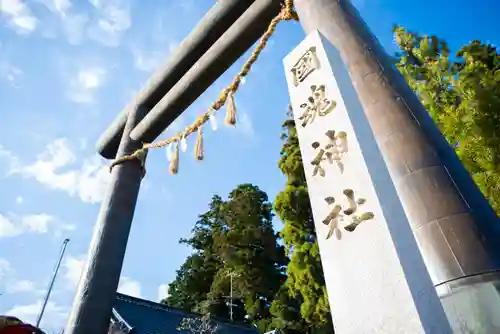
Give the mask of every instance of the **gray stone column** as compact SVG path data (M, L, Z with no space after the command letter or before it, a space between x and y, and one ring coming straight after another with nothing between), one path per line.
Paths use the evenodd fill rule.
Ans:
M85 266L81 276L67 325L64 334L106 334L109 326L113 304L114 304L127 244L143 173L143 167L138 160L124 162L114 167L112 171L110 184L102 203L95 227ZM130 139L129 134L134 126L145 115L145 109L139 108L129 113L118 152L118 157L132 153L142 145Z
M414 237L403 207L371 130L367 119L338 52L318 31L311 33L297 48L285 58L285 68L316 229L324 273L335 330L339 334L378 333L384 334L409 333L427 333L444 334L452 332Z
M394 186L429 273L456 332L471 330L475 333L488 333L499 328L498 321L494 320L498 307L494 306L500 299L493 283L499 281L500 255L500 226L498 218L432 120L391 62L389 58L350 2L346 0L295 0L295 5L302 25L307 34L317 30L335 47L345 67L382 158L390 176L388 187ZM476 315L464 316L471 307L471 303L488 319L479 319ZM480 322L482 329L473 324Z

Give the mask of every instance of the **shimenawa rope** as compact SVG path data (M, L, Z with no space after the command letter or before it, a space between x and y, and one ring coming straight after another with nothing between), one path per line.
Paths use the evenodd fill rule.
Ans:
M114 166L130 160L139 160L144 168L144 160L148 149L165 147L171 144L175 144L173 155L170 163L169 172L172 174L177 174L179 167L179 143L186 140L188 136L197 131L197 138L195 146L195 158L202 161L204 157L203 148L202 127L219 109L227 103L227 112L225 120L226 125L233 126L236 124L236 108L234 100L234 95L237 91L243 78L247 75L270 39L280 21L300 20L293 8L293 0L285 0L281 11L270 23L266 31L261 38L248 60L246 61L241 70L234 78L229 86L224 89L218 99L206 112L201 115L190 125L176 135L167 139L151 143L144 143L142 148L129 155L125 155L114 160L110 166L110 173Z

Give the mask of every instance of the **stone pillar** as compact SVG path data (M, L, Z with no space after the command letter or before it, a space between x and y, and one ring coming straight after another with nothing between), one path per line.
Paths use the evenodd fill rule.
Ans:
M129 235L142 179L144 172L146 155L141 161L137 160L127 161L114 167L111 174L111 180L101 205L87 257L87 261L82 273L64 334L102 334L107 333L115 300ZM131 140L129 136L132 129L148 110L138 107L129 113L118 151L118 158L132 153L141 147L141 143Z
M286 74L307 181L333 320L336 332L340 334L398 333L427 333L444 334L452 332L448 321L418 247L407 217L362 106L338 51L316 30L310 34L284 61Z
M337 50L354 88L382 157L414 235L426 266L455 333L500 333L500 295L497 288L500 284L500 224L499 219L427 112L361 17L349 0L294 0L303 30L308 34L318 30Z

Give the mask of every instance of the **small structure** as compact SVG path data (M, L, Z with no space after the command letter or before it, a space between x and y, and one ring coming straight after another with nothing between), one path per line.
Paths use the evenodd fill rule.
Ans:
M178 329L183 318L194 318L201 317L201 315L190 313L158 303L117 293L115 304L112 310L112 314L110 327L108 334L156 334L187 333ZM254 334L259 332L255 328L241 324L230 323L221 319L213 318L214 322L218 325L220 334Z

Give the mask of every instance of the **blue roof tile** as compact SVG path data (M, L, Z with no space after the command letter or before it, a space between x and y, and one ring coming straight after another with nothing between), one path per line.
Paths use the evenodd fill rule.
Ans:
M180 325L182 319L188 317L197 317L201 315L187 313L177 309L169 307L165 305L117 293L117 296L114 307L114 311L134 329L133 334L161 334L180 333L177 329ZM238 325L222 321L216 320L221 328L220 334L254 334L259 332L255 328Z

